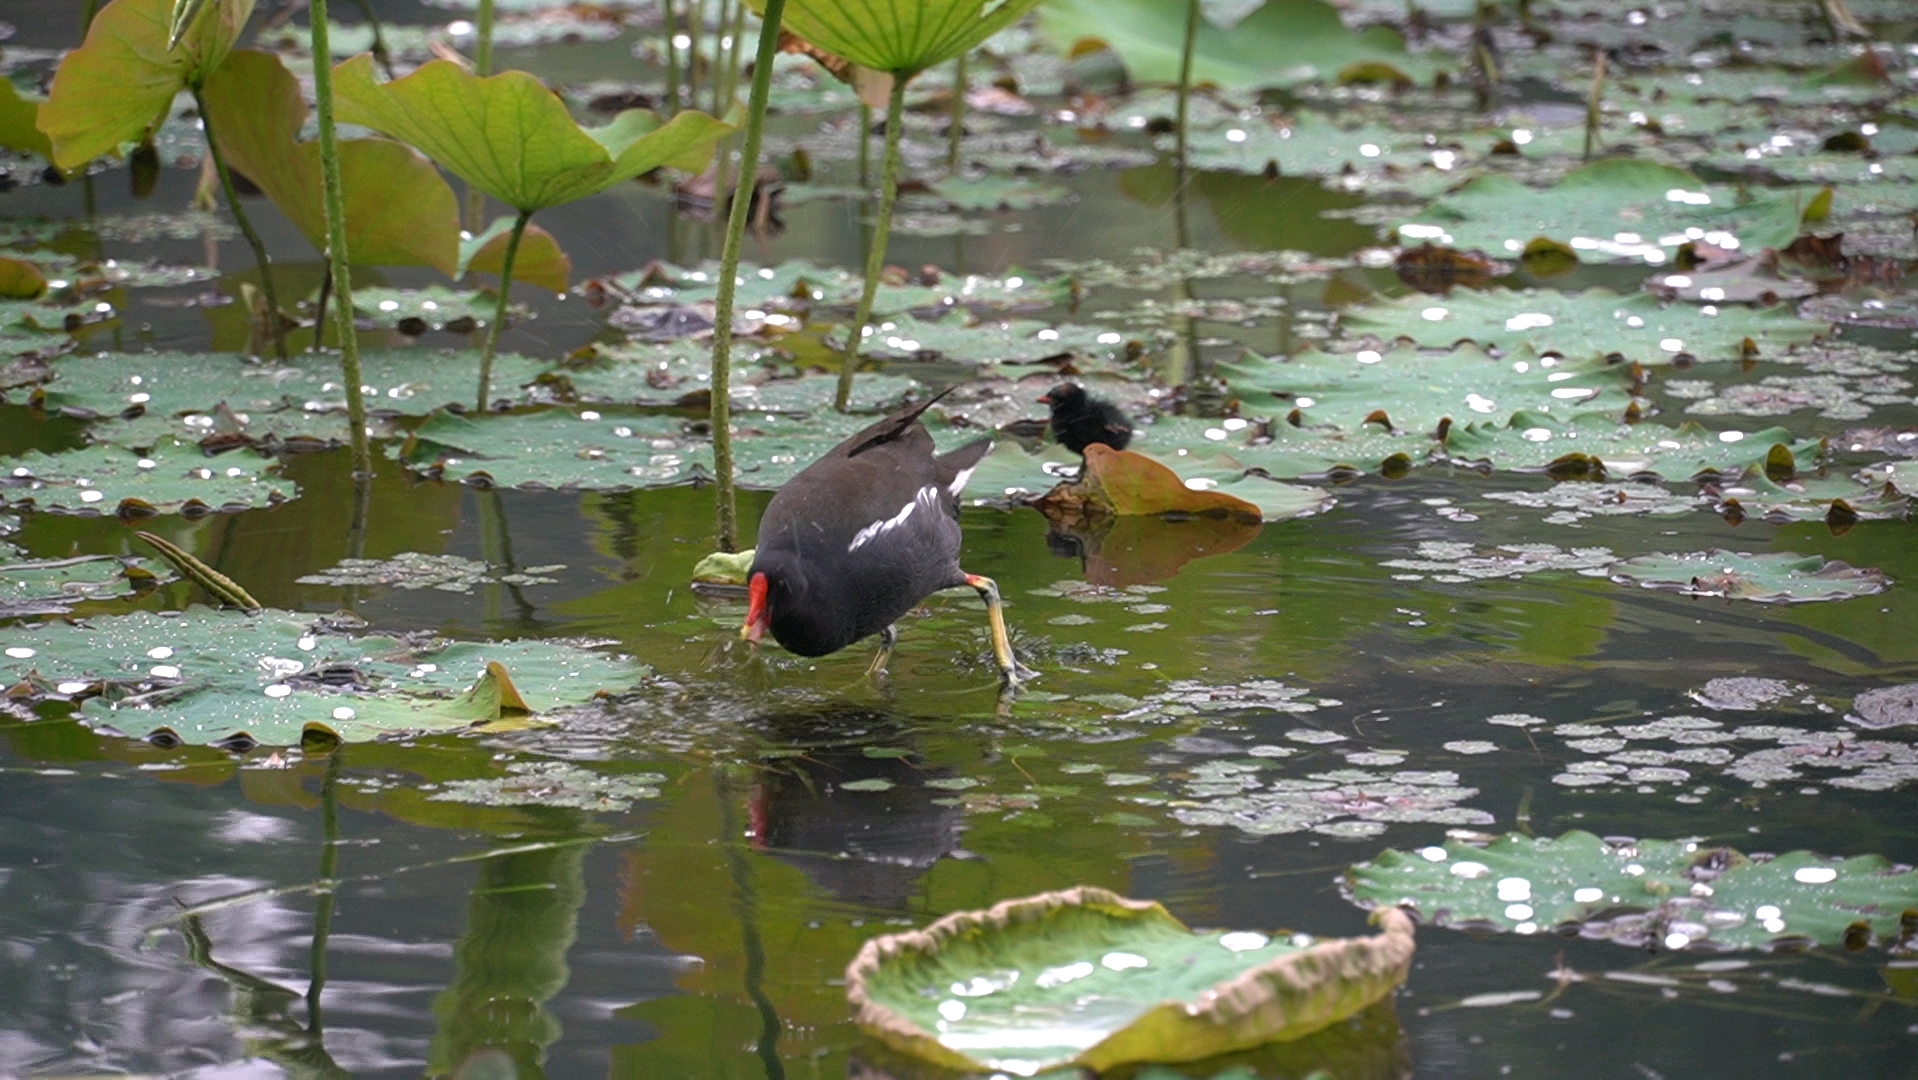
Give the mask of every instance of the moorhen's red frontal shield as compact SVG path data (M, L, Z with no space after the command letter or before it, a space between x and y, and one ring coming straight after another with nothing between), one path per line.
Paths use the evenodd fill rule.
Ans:
M751 608L742 637L769 631L780 645L802 656L824 656L875 634L884 634L889 649L892 625L933 592L962 585L973 587L988 603L996 661L1009 684L1019 673L1004 628L996 585L959 567L958 496L991 442L983 439L939 456L920 416L939 396L884 418L844 441L789 481L771 500L761 520L750 581Z

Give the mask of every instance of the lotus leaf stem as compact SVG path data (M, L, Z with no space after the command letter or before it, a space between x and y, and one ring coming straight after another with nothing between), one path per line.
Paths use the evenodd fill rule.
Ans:
M370 477L373 467L368 439L362 375L355 328L349 251L346 239L345 200L336 131L331 68L327 0L311 0L311 42L314 57L321 58L314 65L317 123L328 243L326 252L334 295L343 378L348 414L349 436L355 473ZM323 327L316 327L316 338L323 334Z
M482 354L478 383L477 410L482 413L486 412L490 388L490 374L499 336L507 317L513 270L521 240L532 215L531 210L521 210L516 217L501 266L499 295L494 318L488 329Z
M674 0L663 0L663 29L666 72L666 118L670 119L680 111L680 77L677 46L675 40L677 33L676 9Z
M1177 96L1175 128L1175 159L1178 188L1182 190L1187 182L1188 154L1188 118L1192 79L1191 77L1196 38L1201 16L1201 0L1189 0L1182 47Z
M200 88L196 86L191 89L201 120L209 154L228 206L255 257L268 310L268 330L272 338L277 358L284 361L288 356L280 308L269 256L263 240L244 211L230 170L222 153Z
M722 251L714 320L714 343L710 379L718 547L725 552L737 551L738 529L730 423L730 363L738 267L746 226L753 207L764 122L785 0L768 0L762 16L739 168L739 183L732 197Z
M947 165L949 173L956 175L960 166L966 107L967 79L967 54L962 52L955 60L952 95L949 116Z
M1594 48L1593 74L1588 97L1585 121L1583 160L1590 161L1598 146L1599 128L1602 115L1603 90L1606 76L1607 54L1603 48Z
M852 386L865 330L870 320L886 252L897 193L905 88L909 73L894 73L888 101L885 146L882 160L880 201L867 257L861 299L851 326L835 395L835 408L844 413L849 408Z
M858 145L858 183L863 192L869 192L870 176L870 138L872 123L872 108L862 100L858 113L859 132Z

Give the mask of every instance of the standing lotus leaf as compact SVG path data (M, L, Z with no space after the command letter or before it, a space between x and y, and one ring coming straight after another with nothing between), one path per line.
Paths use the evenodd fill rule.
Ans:
M1842 944L1853 950L1908 941L1907 919L1918 920L1918 872L1872 855L1833 860L1801 850L1766 859L1688 841L1639 840L1613 843L1581 830L1553 839L1510 834L1479 848L1457 840L1408 852L1391 850L1346 872L1346 895L1361 907L1401 906L1440 926L1531 935L1561 930L1641 948L1710 950L1767 949Z
M924 930L870 939L847 970L847 995L860 1028L895 1049L953 1069L996 1071L1024 1076L1066 1066L1101 1072L1125 1063L1193 1061L1310 1034L1353 1015L1385 997L1406 978L1415 946L1412 919L1392 908L1380 911L1381 935L1339 940L1248 932L1193 932L1156 903L1132 900L1096 887L1082 886L947 915Z
M1035 9L1041 0L862 0L853 4L840 0L789 0L783 16L784 28L823 50L865 68L909 77L965 52ZM764 11L764 0L750 0L756 10Z

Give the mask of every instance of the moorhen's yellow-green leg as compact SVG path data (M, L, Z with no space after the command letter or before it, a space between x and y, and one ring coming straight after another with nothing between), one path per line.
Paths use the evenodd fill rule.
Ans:
M880 632L880 646L866 673L868 678L876 678L883 675L897 642L898 636L896 626L889 625Z
M1017 687L1021 679L1036 674L1019 665L1013 653L1003 613L1001 598L997 585L992 579L977 575L967 574L966 583L978 593L986 604L995 660L1003 681L1008 688Z

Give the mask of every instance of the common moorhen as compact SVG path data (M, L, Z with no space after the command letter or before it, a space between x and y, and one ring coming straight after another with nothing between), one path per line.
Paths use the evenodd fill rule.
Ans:
M987 606L995 659L1006 684L1016 684L1020 671L1010 647L997 586L991 579L966 573L959 565L958 497L977 463L992 446L982 439L937 456L932 439L919 419L939 395L893 414L851 436L794 477L776 493L763 514L749 580L749 610L740 636L757 643L768 630L779 644L802 657L824 656L877 633L883 644L871 670L882 669L896 639L895 622L935 591L967 584L979 593Z
M1087 445L1102 444L1123 451L1133 435L1132 424L1120 409L1108 401L1088 395L1082 387L1073 383L1061 383L1036 400L1050 407L1051 429L1057 441L1071 451L1083 455Z

